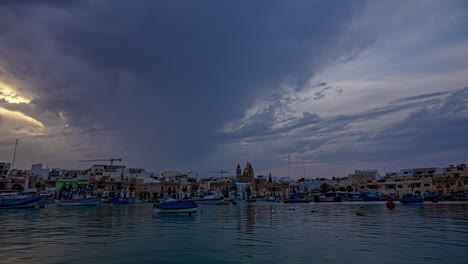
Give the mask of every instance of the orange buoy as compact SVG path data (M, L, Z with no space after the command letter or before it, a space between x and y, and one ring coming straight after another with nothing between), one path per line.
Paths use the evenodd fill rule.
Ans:
M395 205L393 201L389 201L386 203L386 207L390 209L396 208L395 207Z

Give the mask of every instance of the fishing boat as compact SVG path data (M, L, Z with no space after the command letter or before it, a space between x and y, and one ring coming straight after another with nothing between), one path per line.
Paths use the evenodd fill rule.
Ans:
M78 191L73 191L68 193L63 199L57 199L56 198L55 203L60 206L96 206L102 201L102 197L92 197L92 191L84 190L76 190Z
M418 197L410 195L406 195L400 199L400 203L423 203L424 201L424 197Z
M256 202L259 200L255 198L248 198L247 197L246 202Z
M325 195L315 196L315 202L341 202L341 196L338 196L334 194L327 194Z
M382 199L380 197L376 196L363 196L362 199L364 201L382 201Z
M291 196L290 199L288 199L284 200L284 203L309 203L310 201L309 199L301 198L295 196Z
M180 201L171 202L163 203L158 203L153 205L153 209L154 213L158 214L167 213L194 213L197 211L197 207L196 203L192 200L184 200Z
M215 194L211 193L205 193L202 197L196 198L192 201L194 201L198 204L213 204L215 203L224 201L224 198L216 196Z
M358 194L352 194L354 195L349 195L343 199L347 200L345 201L362 201L364 200L363 196L362 196Z
M112 197L107 201L111 204L131 204L133 201L131 199L127 199L118 197Z
M42 197L38 196L30 196L22 194L14 193L7 193L5 194L0 194L0 209L21 208L33 208L41 201Z

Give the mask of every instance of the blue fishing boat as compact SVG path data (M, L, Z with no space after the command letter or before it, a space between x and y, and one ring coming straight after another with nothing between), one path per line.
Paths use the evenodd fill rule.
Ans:
M154 213L158 214L165 213L193 213L197 211L197 206L193 200L183 200L181 201L170 202L164 203L158 203L153 205L153 209Z
M58 206L97 206L102 200L102 198L93 196L93 192L89 190L78 190L67 193L61 198L63 199L56 199L55 202Z
M404 196L404 197L400 199L400 203L423 203L424 201L424 197L407 196Z
M364 196L362 197L363 201L381 201L383 200L379 197L375 196Z
M126 199L118 197L114 197L110 198L108 202L112 204L131 204L132 202L132 200L130 199Z
M308 199L304 198L300 198L296 196L291 196L290 199L288 199L284 200L284 203L308 203L311 201Z
M0 199L0 209L21 208L34 208L38 202L39 203L41 201L42 197L39 196L29 197L17 199L13 196L9 195L2 195Z

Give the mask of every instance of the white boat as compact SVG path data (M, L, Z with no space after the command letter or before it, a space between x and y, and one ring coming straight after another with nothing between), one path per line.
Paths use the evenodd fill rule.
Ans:
M92 193L92 191L87 191L77 190L79 191L74 191L69 193L65 198L66 199L57 199L56 198L55 203L60 206L97 206L100 202L101 204L102 198L100 197L89 197Z
M224 200L224 198L216 196L215 194L211 193L205 193L203 197L199 198L195 198L194 201L198 204L214 204L219 202L223 202Z
M193 200L186 200L182 201L175 201L155 204L153 205L153 209L154 213L158 214L175 213L195 213L197 210L197 206Z

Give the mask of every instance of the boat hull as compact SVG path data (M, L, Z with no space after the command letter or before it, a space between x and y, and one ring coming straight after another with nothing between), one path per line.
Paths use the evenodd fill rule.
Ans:
M197 211L197 206L194 201L190 200L186 200L188 201L180 201L164 203L154 204L153 208L153 212L157 214L161 214L182 213L193 213Z
M293 199L289 200L284 200L284 203L308 203L311 201L309 200L305 200L305 199L303 200L299 199L295 200L297 199Z
M40 202L42 198L40 196L36 196L31 198L22 200L7 202L0 202L0 209L4 209L23 208L33 208Z
M424 198L422 197L418 198L404 198L400 199L400 203L422 203L424 202Z
M159 214L164 214L181 213L193 213L197 212L197 208L178 209L169 209L155 208L153 209L154 213Z
M341 197L315 197L315 202L341 202Z
M87 199L69 200L55 200L55 203L60 206L96 206L103 200L100 198L90 198L92 199Z
M382 199L378 197L376 197L364 196L363 199L363 201L382 201Z
M224 199L202 199L198 200L194 200L195 203L200 204L215 204L220 202L224 202Z

